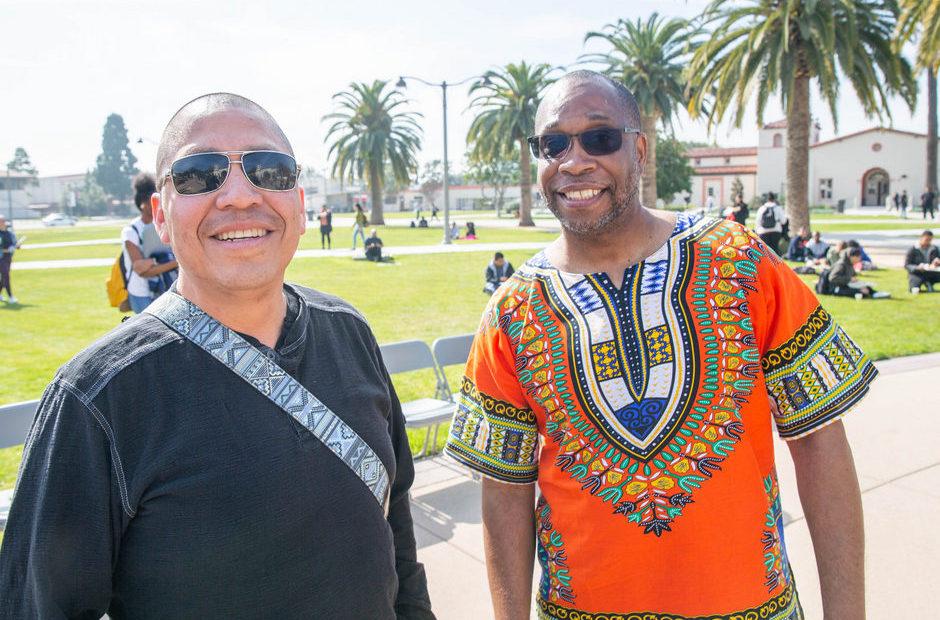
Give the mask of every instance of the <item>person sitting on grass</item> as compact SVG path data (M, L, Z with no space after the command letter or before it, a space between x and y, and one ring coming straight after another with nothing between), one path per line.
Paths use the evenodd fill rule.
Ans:
M810 237L808 230L804 227L801 227L797 236L792 239L789 244L787 253L785 259L792 261L796 261L803 262L807 257L807 252L806 247Z
M857 240L851 239L846 242L847 248L856 248L860 251L862 259L862 265L861 270L866 271L870 271L879 269L874 264L871 258Z
M382 254L383 242L377 235L377 230L373 227L370 231L370 236L365 241L365 256L367 260L378 262L382 262Z
M928 292L933 292L935 283L940 283L940 250L933 243L934 236L931 230L924 230L917 243L908 250L905 259L905 268L908 273L909 288L912 293L918 292L924 284Z
M469 240L473 240L477 239L474 222L468 221L466 225L467 227L466 233L463 238Z
M496 252L492 261L486 268L485 275L486 282L484 287L483 292L493 294L501 284L507 280L515 271L511 263L505 260L504 255L500 252Z
M811 260L816 264L825 264L827 260L827 256L831 247L827 242L822 241L820 231L813 232L812 241L806 244L806 260Z
M871 284L858 281L857 272L863 270L863 261L861 249L857 247L849 247L835 264L829 274L829 283L833 295L854 297L858 299L865 298L884 298L891 297L889 293L876 292Z

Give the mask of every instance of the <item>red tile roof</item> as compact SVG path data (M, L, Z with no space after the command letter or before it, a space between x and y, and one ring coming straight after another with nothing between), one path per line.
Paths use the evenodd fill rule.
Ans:
M685 156L691 158L726 157L739 156L757 156L757 147L732 147L728 148L714 147L700 147L690 149L686 151Z
M868 133L875 132L886 132L922 138L927 138L926 134L899 130L891 128L881 127L874 127L831 139L829 140L810 145L810 148L816 148L825 145L834 143L858 136Z
M763 128L766 129L787 129L788 124L786 119L780 120L765 124Z
M693 168L694 174L698 176L719 176L737 174L757 174L757 165L741 165L739 166L715 166L697 167Z

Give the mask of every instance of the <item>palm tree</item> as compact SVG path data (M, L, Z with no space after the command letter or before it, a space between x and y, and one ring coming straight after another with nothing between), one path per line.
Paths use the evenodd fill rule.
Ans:
M760 124L770 95L779 92L786 113L788 130L786 165L787 191L787 209L793 230L809 225L808 194L808 165L810 122L810 83L814 81L829 107L833 122L837 124L836 106L843 74L852 86L868 116L890 117L889 96L899 92L911 107L916 94L909 64L895 53L891 44L897 13L894 3L881 0L750 0L732 3L714 0L704 15L706 22L718 24L710 38L696 50L688 72L693 83L689 105L689 112L695 115L706 95L713 97L713 107L706 114L711 126L733 109L735 126L740 127L744 113L753 97Z
M926 71L927 79L927 105L928 127L927 133L926 182L931 191L936 192L938 183L937 174L938 161L937 156L938 122L936 74L940 64L940 4L935 0L900 0L901 14L898 23L896 43L896 52L900 54L903 43L918 37L917 67Z
M611 52L586 55L583 60L605 64L608 75L624 84L635 96L640 109L642 130L649 142L647 164L642 176L642 200L645 205L655 207L658 195L656 183L656 158L657 126L661 120L669 126L679 106L684 106L687 101L684 71L690 53L695 47L687 20L662 18L655 12L643 23L639 17L635 22L622 19L615 23L605 25L602 32L587 32L585 42L594 38L606 40L612 47Z
M332 140L328 154L333 161L332 174L351 179L365 179L369 187L372 205L370 223L378 225L384 224L383 211L383 187L388 166L397 182L406 184L417 169L416 153L421 147L421 128L417 122L420 113L399 110L408 102L395 88L387 89L388 81L376 80L370 85L365 83L350 83L350 89L334 94L335 111L323 117L323 121L334 120L326 135L326 141Z
M501 69L489 71L471 85L469 92L473 97L469 107L481 109L468 130L467 141L472 148L473 156L485 161L494 161L511 155L518 148L521 173L520 178L521 200L519 212L519 226L535 226L531 214L531 197L532 175L529 150L526 140L534 132L535 116L542 92L551 82L550 74L554 69L547 64L529 65L524 60L518 64L511 63Z

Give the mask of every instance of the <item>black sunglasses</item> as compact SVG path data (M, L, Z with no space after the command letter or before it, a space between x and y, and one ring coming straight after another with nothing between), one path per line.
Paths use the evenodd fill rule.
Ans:
M176 192L182 195L196 195L208 193L218 190L224 183L228 176L232 164L239 164L250 183L259 189L270 191L290 191L296 187L300 169L294 158L288 154L275 151L231 151L221 152L200 153L180 158L173 162L165 178L171 178ZM240 159L230 160L228 155L239 155Z
M592 156L605 156L617 151L622 147L624 133L642 133L639 129L628 127L619 128L601 127L588 130L578 134L550 133L532 136L527 139L529 146L534 157L544 159L557 159L564 156L570 148L574 138L578 139L585 152Z

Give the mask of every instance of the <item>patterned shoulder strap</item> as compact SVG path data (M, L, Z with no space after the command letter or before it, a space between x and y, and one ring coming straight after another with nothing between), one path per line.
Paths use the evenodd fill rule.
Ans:
M242 337L207 314L201 308L171 290L162 295L145 310L201 348L245 381L306 428L355 473L369 489L387 516L388 506L389 477L384 465L368 444L349 426L290 375Z

